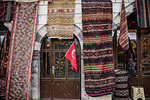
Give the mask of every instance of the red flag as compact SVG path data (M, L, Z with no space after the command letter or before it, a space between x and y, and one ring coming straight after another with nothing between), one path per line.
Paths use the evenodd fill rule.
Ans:
M77 67L77 63L76 52L75 43L74 41L72 45L66 54L65 57L70 61L72 66L71 69L77 72L78 72Z

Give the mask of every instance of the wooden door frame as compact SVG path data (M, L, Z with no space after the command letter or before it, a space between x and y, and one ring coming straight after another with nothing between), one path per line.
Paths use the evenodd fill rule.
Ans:
M73 81L78 80L80 84L79 83L80 91L80 99L81 97L81 47L79 42L77 38L75 36L77 43L78 41L78 48L80 48L76 51L79 52L79 57L80 55L79 62L80 60L79 64L80 68L79 66L80 69L78 70L79 72L79 79L75 79L75 78L72 79L68 78L68 62L67 64L67 68L65 69L66 71L65 70L66 74L66 79L55 79L54 77L55 73L54 75L52 71L53 70L53 66L55 66L54 61L55 63L54 55L55 57L55 52L64 52L68 51L63 49L57 50L55 48L55 42L57 41L61 42L60 41L62 40L56 39L52 39L51 37L50 44L50 48L48 49L43 49L43 46L45 46L45 44L48 39L48 37L46 37L43 41L43 43L41 47L41 66L40 70L41 68L40 76L42 77L43 75L43 70L42 72L43 68L42 69L43 62L42 64L43 58L43 54L45 51L46 55L46 77L47 75L47 69L48 71L47 66L47 53L51 54L50 55L50 60L49 64L50 62L49 68L50 66L50 80L52 80L48 82L51 82L51 86L49 87L53 87L49 89L51 89L51 99L53 100L54 98L54 86L53 86L55 81L62 81L62 82L66 80L67 81L71 81L71 80ZM48 78L42 78L43 81L44 80ZM67 42L68 40L70 41L70 39L68 39L67 38ZM72 42L74 40L72 39L71 39ZM64 40L61 41L65 41L66 39L65 39ZM65 62L67 61L66 59ZM41 79L40 80L41 82ZM40 90L41 92L41 89Z
M39 29L36 34L35 49L34 47L33 56L32 63L31 74L32 72L31 77L31 99L41 100L40 99L40 61L41 45L42 43L44 38L46 37L47 31L46 25L45 25ZM87 98L86 97L86 93L84 89L85 85L84 87L84 70L83 65L84 67L83 58L83 46L82 31L76 24L74 27L74 34L77 38L81 47L81 76L80 74L81 80L81 99Z

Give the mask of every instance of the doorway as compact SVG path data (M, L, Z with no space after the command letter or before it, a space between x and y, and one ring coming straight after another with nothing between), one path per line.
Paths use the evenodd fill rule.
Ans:
M45 38L43 41L41 49L41 64L40 83L40 96L42 100L80 100L80 95L81 91L80 86L80 69L81 63L80 65L81 59L80 46L76 38L74 39L59 39ZM75 41L77 57L78 72L73 71L71 68L71 64L69 60L68 60L64 57L66 53L67 52L74 41Z

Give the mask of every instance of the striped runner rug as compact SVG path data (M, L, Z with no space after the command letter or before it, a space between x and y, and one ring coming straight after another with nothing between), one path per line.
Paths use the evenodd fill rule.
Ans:
M121 17L120 28L119 41L120 45L124 50L128 50L129 49L129 45L128 34L128 30L127 21L125 9L124 0L122 0L121 13Z
M47 32L48 30L47 36L53 38L73 38L74 26L74 18L75 4L75 0L54 0L51 4L49 1L48 8L47 24Z
M113 56L113 52L112 33L112 4L111 0L82 0L82 10L83 34L83 42L84 64L85 84L85 89L88 95L94 97L110 94L112 93L112 89L114 88L115 81L114 83L114 75Z
M34 47L36 35L36 29L37 25L38 13L39 2L27 3L21 3L23 2L17 3L16 1L15 6L13 24L12 30L11 33L10 45L9 52L9 60L7 68L6 81L6 87L5 100L30 100L30 86L31 70L31 66L32 58Z
M138 25L142 28L146 28L150 27L150 0L136 0L136 5L138 20Z

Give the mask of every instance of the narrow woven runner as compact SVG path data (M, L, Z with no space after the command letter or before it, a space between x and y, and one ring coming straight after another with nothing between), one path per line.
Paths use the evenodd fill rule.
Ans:
M111 0L82 0L82 8L83 16L82 14L83 30L83 40L84 64L85 84L85 89L88 95L93 97L100 96L104 95L111 94L114 87L115 82L114 81L114 75L113 56L113 52L112 33L112 4Z
M128 74L129 74L128 70L123 69L119 69L115 71L115 78L116 86L114 90L113 99L114 100L131 100L129 94L129 89L128 84L129 78Z
M48 33L47 35L48 37L57 38L73 38L74 26L74 14L75 4L75 0L54 0L53 2L48 4L48 10L47 25L47 29Z
M137 12L138 16L137 14L138 18L138 25L142 28L146 28L150 27L150 0L136 0L136 6Z
M121 12L121 16L120 29L119 42L121 46L124 50L128 50L129 49L129 45L128 34L128 29L126 15L125 9L124 0L122 0Z
M2 2L1 0L0 5L0 22L8 22L12 21L13 17L13 8L14 2L7 1L3 2L5 1Z
M5 100L30 100L30 87L31 69L31 65L33 52L35 41L36 35L36 31L38 15L39 2L34 2L32 3L15 3L15 10L13 22L13 26L11 34L10 44L9 53L9 60L7 69L6 84L6 89Z

